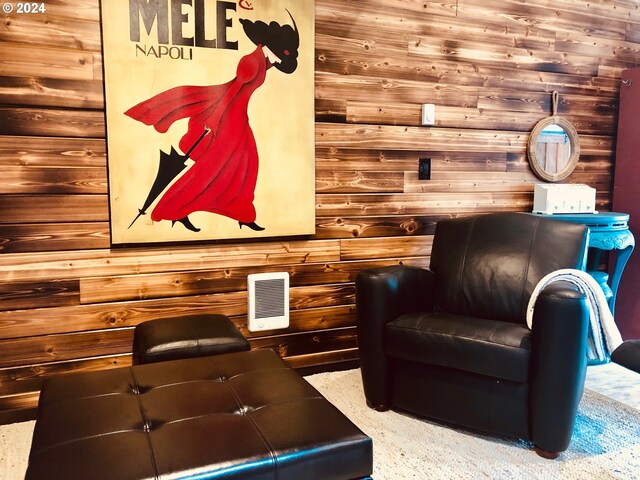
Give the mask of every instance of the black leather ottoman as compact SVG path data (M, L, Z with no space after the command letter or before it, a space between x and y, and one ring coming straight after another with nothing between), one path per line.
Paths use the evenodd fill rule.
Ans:
M74 480L178 479L183 478L214 479L344 480L369 477L372 472L372 441L305 380L292 370L271 350L251 351L147 364L104 371L69 375L47 380L42 390L26 476L27 480L55 479Z
M135 326L133 341L133 364L139 364L203 356L249 350L249 343L228 317L218 314L201 314L160 319L144 322Z

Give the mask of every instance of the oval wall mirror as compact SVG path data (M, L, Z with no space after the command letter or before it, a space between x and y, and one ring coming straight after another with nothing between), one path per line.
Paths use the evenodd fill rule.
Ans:
M580 146L577 132L569 120L557 115L558 92L554 91L552 95L552 116L539 121L535 126L530 135L527 148L527 154L530 166L534 172L539 178L551 182L559 181L569 176L574 169L578 161L580 153Z

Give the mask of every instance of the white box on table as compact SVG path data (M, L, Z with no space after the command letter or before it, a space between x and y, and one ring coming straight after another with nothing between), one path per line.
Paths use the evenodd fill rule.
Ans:
M534 198L533 213L551 214L568 213L597 213L595 209L596 199L596 189L583 184L536 184L534 190Z

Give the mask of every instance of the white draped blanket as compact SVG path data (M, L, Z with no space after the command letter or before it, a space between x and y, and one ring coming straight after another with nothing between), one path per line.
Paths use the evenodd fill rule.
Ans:
M527 311L527 327L532 327L534 309L536 300L542 290L551 283L559 281L569 282L577 286L580 291L586 295L589 308L589 329L587 349L587 359L590 364L607 362L611 354L623 341L614 320L603 291L594 278L586 272L575 269L560 269L545 276L535 287L528 304Z

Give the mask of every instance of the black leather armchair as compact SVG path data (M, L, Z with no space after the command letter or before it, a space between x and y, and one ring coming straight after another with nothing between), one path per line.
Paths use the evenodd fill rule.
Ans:
M569 283L554 282L542 291L535 305L532 330L526 326L526 308L534 287L543 276L560 268L582 268L586 258L588 231L584 226L523 213L498 213L440 221L436 228L429 269L401 266L368 269L360 272L356 280L357 323L362 376L367 405L380 411L391 408L457 425L532 441L539 456L554 458L569 445L586 374L586 343L588 324L588 309L585 296Z

